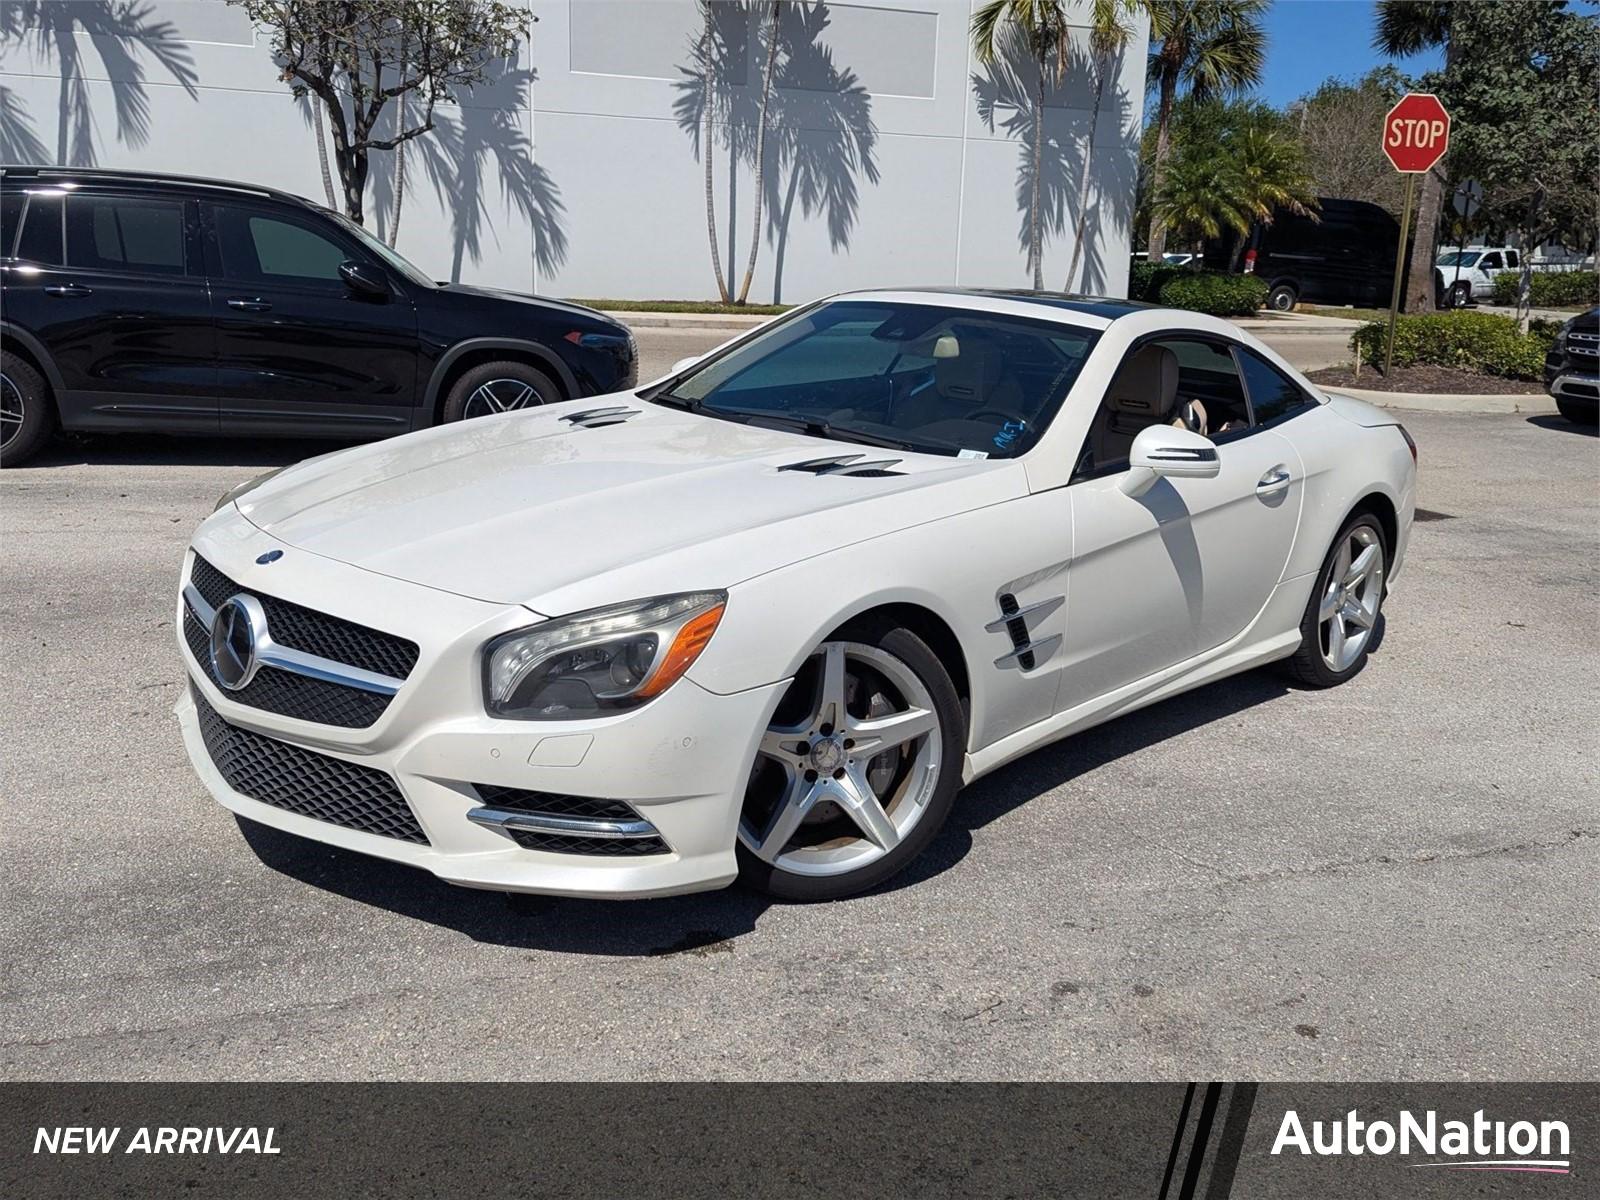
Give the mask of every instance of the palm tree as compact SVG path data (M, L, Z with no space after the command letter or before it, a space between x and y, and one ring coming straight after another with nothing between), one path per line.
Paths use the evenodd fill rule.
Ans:
M1161 190L1153 195L1150 202L1152 216L1183 237L1195 240L1219 238L1225 229L1243 234L1248 231L1252 218L1252 207L1243 196L1238 173L1217 170L1215 162L1205 156L1180 152L1172 158L1164 177Z
M752 283L762 231L762 213L764 189L765 144L769 108L782 16L782 0L772 0L770 29L759 111L754 167L755 171L753 208L754 212L751 247L746 271L735 303L745 304Z
M1040 185L1044 135L1044 109L1047 81L1052 90L1066 66L1070 42L1068 15L1062 0L989 0L971 18L970 35L975 58L984 66L993 66L1002 52L1002 31L1009 27L1019 35L1038 69L1033 98L1033 121L1032 174L1029 205L1029 263L1035 290L1043 290L1040 208Z
M1260 81L1265 59L1265 37L1259 20L1266 7L1266 0L1145 0L1150 15L1152 44L1159 40L1159 47L1151 52L1147 74L1150 87L1158 92L1156 139L1152 167L1151 192L1160 193L1170 149L1172 109L1180 87L1186 84L1190 94L1198 100L1249 89ZM1158 261L1165 249L1167 226L1153 210L1147 248L1150 261Z
M1270 223L1276 210L1283 209L1302 215L1315 214L1315 181L1306 167L1301 148L1274 128L1253 122L1215 144L1183 146L1172 156L1160 190L1151 199L1151 216L1181 234L1196 239L1217 238L1225 231L1246 235L1254 222Z
M1116 60L1132 32L1123 24L1123 16L1136 10L1137 0L1092 0L1088 64L1093 79L1094 99L1084 141L1074 237L1074 246L1064 291L1073 291L1083 253L1088 214L1089 187L1092 176L1094 141L1107 83Z
M1298 215L1312 215L1317 207L1314 178L1307 168L1301 146L1273 130L1260 125L1250 125L1233 141L1229 161L1231 172L1238 180L1240 195L1258 220L1270 224L1274 212L1281 208Z
M1453 12L1453 0L1379 0L1373 47L1391 57L1406 57L1430 49L1444 47L1446 74L1455 67L1455 44L1450 35ZM1413 254L1406 286L1405 307L1408 312L1428 312L1434 308L1433 270L1437 252L1437 235L1443 204L1443 176L1439 165L1423 175Z

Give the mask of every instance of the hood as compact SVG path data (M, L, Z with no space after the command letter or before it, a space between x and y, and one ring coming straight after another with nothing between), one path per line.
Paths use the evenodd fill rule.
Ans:
M774 569L883 534L1022 494L1026 487L1020 463L1003 460L969 460L854 445L678 412L623 393L453 424L328 455L288 469L237 500L246 519L286 545L433 588L491 602L522 604L548 616L665 592L726 587ZM779 468L852 453L868 460L898 459L891 474L854 475ZM620 423L583 425L565 418L616 404L635 414Z
M511 291L464 284L446 282L438 284L438 291L453 295L477 297L498 303L507 302L521 303L537 307L550 312L560 312L609 324L618 324L612 318L596 309L563 301Z

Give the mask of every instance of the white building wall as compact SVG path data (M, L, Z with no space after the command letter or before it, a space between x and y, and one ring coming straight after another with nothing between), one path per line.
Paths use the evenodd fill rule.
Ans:
M690 49L702 25L694 0L525 0L538 21L520 60L458 106L441 106L438 130L411 144L399 238L400 250L435 276L566 297L713 298L702 165L674 105L697 96ZM1026 206L1031 67L1026 61L986 71L972 60L967 29L974 0L791 0L784 11L782 63L766 150L768 202L751 300L795 302L849 287L924 284L1026 287ZM38 6L56 28L14 30L0 40L0 161L63 162L248 180L323 199L308 103L294 101L243 11L214 0L153 0L132 37L95 35L121 6L101 0L59 0ZM1085 262L1076 280L1066 280L1093 95L1080 60L1046 106L1045 286L1119 295L1125 291L1147 45L1142 17L1106 91L1093 142ZM719 0L718 19L737 51L727 65L732 126L753 144L769 6ZM752 156L718 147L712 164L722 265L737 287L749 255L755 183ZM374 152L366 223L381 233L392 219L392 154Z

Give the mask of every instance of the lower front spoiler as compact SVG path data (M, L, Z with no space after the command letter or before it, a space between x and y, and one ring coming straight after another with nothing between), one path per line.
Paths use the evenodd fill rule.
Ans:
M722 793L689 796L642 808L671 845L700 844L699 852L672 851L624 859L596 858L526 849L499 833L467 819L474 806L462 799L459 817L450 823L450 849L412 843L348 828L270 806L233 790L215 766L205 746L194 701L186 692L175 707L186 749L197 775L220 804L242 817L307 839L422 869L447 882L469 888L592 898L649 898L717 889L733 883L738 872L730 812L736 812L734 796ZM417 802L417 790L436 788L426 780L406 776L402 781L425 826L437 822L433 804ZM727 837L681 836L678 831L705 831L726 829Z

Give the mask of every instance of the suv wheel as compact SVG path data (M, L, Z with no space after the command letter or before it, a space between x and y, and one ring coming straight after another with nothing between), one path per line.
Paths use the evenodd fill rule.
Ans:
M1454 309L1468 307L1472 302L1472 288L1469 282L1462 281L1453 284L1448 293L1448 306Z
M487 363L469 369L453 385L447 397L442 414L443 421L450 422L557 402L564 398L559 386L547 375L526 363L506 360Z
M1298 288L1292 283L1283 282L1274 285L1269 292L1266 303L1267 307L1274 311L1287 312L1293 310L1298 300Z
M21 463L39 451L54 431L57 421L55 408L44 380L30 364L11 352L0 352L0 465L11 466Z
M1575 424L1585 426L1595 426L1600 418L1600 409L1593 400L1583 403L1558 396L1554 398L1558 410L1565 419Z

